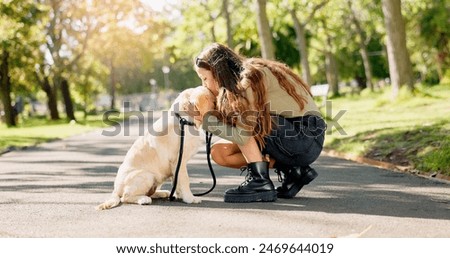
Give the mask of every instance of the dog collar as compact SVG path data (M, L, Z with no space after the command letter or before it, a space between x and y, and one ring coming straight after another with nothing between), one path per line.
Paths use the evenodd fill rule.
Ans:
M175 113L175 115L179 120L180 124L183 125L193 126L196 124L193 122L189 121L185 118L180 115L179 113Z

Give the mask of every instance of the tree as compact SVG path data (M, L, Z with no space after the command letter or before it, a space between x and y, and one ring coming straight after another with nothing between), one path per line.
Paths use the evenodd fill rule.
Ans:
M170 28L166 22L158 19L157 14L148 7L140 3L128 1L117 1L113 3L103 4L103 8L101 8L102 2L98 1L98 9L107 9L110 11L102 16L105 21L99 32L94 35L90 48L88 52L106 67L109 77L105 84L108 85L108 89L111 99L110 109L116 109L116 96L120 93L133 93L148 90L150 78L155 78L149 74L157 68L154 62L156 56L163 58L165 50L162 43Z
M9 54L8 50L3 50L1 55L0 74L0 97L3 104L5 115L5 121L8 126L16 126L14 110L12 106L11 95L11 82L9 74Z
M233 48L233 42L232 27L230 14L229 7L229 0L223 0L222 12L226 22L226 26L227 42L228 47Z
M306 36L306 26L310 23L317 11L323 7L324 5L328 3L328 0L319 3L315 5L313 4L312 10L310 11L308 16L302 21L298 18L297 10L304 10L308 6L310 6L309 2L304 4L307 5L300 8L297 1L291 6L293 7L287 6L287 7L292 18L294 25L296 35L297 47L300 53L301 66L302 70L303 79L307 82L308 85L312 85L313 83L311 75L309 62L308 57L308 50Z
M107 81L108 75L108 68L103 65L97 58L88 52L83 57L76 65L74 68L69 81L76 83L76 91L73 91L74 95L74 99L78 101L78 104L83 107L84 117L86 119L89 113L97 110L96 102L96 98L98 94L105 91L105 81Z
M0 2L0 93L0 97L3 104L5 115L5 121L8 126L16 126L15 116L17 115L12 106L12 99L13 87L19 83L17 79L10 77L14 70L24 66L29 66L28 61L34 53L30 48L35 48L40 40L39 29L38 25L36 25L44 13L40 5L30 0L26 1L18 1Z
M326 37L325 39L326 43L325 44L326 46L324 50L325 56L326 75L327 81L329 85L333 96L338 96L340 95L339 90L339 77L337 64L334 51L333 52L334 47L333 44L334 38L327 27L327 22L323 19L322 22L324 29Z
M363 63L366 80L366 87L373 91L374 91L372 71L371 62L370 64L368 49L368 45L370 41L370 37L368 37L366 32L363 28L360 20L358 17L357 12L354 8L351 0L347 0L347 4L350 12L350 18L352 23L359 38L358 40L359 46L359 50Z
M69 83L67 78L73 67L83 55L87 48L88 42L92 34L98 29L101 24L101 20L94 19L90 14L93 8L93 4L88 1L74 2L70 1L48 0L44 0L50 9L50 20L46 25L46 34L47 36L46 49L50 54L52 60L46 60L47 64L51 67L51 71L53 76L53 87L54 99L58 88L61 92L65 106L66 115L68 120L76 120L74 113L74 108Z
M50 82L48 71L50 69L46 69L46 65L43 60L37 65L37 70L33 73L35 77L36 80L40 86L42 90L46 93L47 99L47 107L49 111L51 120L59 120L60 118L57 103L57 93L56 88L55 86L54 88Z
M446 0L435 0L430 3L426 9L420 11L419 27L420 35L426 44L427 45L435 50L435 61L440 82L444 76L445 68L450 67L450 49L449 44L450 32L449 19L448 15L450 12L450 6L445 4Z
M206 0L202 0L198 3L205 9L205 15L209 16L208 17L208 23L210 26L210 33L213 42L217 42L217 40L215 26L217 18L219 17L224 8L220 9L213 6L212 8L208 3L210 1ZM225 4L226 3L222 4L225 5Z
M346 48L349 42L345 40L346 31L344 30L343 21L344 19L341 4L336 1L331 1L318 10L313 21L309 23L310 30L314 31L310 40L310 50L314 50L315 57L311 59L317 64L318 68L316 76L322 80L325 79L329 85L332 96L336 96L340 95L339 88L339 76L340 68L339 57L342 58L342 49Z
M267 16L266 10L266 6L267 0L256 0L255 4L257 16L257 22L256 20L258 30L258 34L260 39L261 49L261 54L263 58L271 59L275 59L275 53L272 40L272 35L269 22Z
M118 25L123 19L129 15L131 8L129 5L124 6L124 4L115 1L107 3L108 7L106 7L104 2L95 2L98 13L92 13L94 19L99 16L103 17L102 31L95 35L94 44L91 49L92 54L96 56L109 70L109 79L107 84L109 84L109 93L111 98L110 109L115 110L116 108L117 74L117 58L121 58L126 55L130 55L127 52L128 49L124 49L123 43L130 40L129 34L122 28ZM102 12L102 8L108 8L109 12Z
M389 65L389 69L392 88L392 97L395 98L398 96L399 89L402 85L406 85L409 91L413 91L414 87L412 73L412 68L406 44L405 24L401 12L401 0L382 0L382 8L384 16L386 32L387 32L387 48Z

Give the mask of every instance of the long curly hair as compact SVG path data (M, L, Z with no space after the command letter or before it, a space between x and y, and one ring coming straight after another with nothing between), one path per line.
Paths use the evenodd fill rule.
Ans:
M220 89L217 98L217 109L223 121L233 126L239 126L251 132L261 147L265 145L264 137L270 134L273 127L270 111L270 104L267 99L267 93L262 68L267 67L278 81L281 87L291 96L295 99L302 111L307 100L296 92L296 87L302 87L311 95L310 87L285 64L275 61L258 58L251 58L247 59L241 56L226 46L218 43L214 43L203 50L195 61L197 67L206 69L211 71L214 78L218 83ZM253 92L253 106L251 106L245 90L250 87Z

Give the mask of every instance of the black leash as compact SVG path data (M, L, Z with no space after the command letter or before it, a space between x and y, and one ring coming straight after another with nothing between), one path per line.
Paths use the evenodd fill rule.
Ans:
M185 131L183 126L187 125L191 126L196 125L192 122L188 121L177 113L174 113L179 120L180 126L180 143L178 160L175 172L172 189L169 197L170 201L175 200L174 194L175 194L178 178L178 176L182 160L184 145ZM207 158L208 164L213 181L212 187L207 191L203 193L198 194L194 194L194 196L202 196L207 194L211 192L215 187L216 183L216 179L215 174L213 170L210 158L212 133L205 132L206 136L206 148Z
M212 133L205 131L206 151L208 166L213 180L213 184L209 190L203 193L198 194L194 194L194 196L201 196L205 195L209 193L215 188L216 184L216 179L214 171L212 165L210 156L211 152L211 147Z

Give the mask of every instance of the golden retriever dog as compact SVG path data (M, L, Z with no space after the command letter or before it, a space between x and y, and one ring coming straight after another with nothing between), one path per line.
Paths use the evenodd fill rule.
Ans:
M143 205L152 204L152 198L166 198L170 196L170 191L160 190L162 184L167 180L174 177L179 155L180 138L180 124L179 120L175 115L176 112L190 122L194 119L187 116L183 116L182 110L186 110L186 106L193 104L196 110L200 111L200 117L207 112L214 108L214 96L206 87L200 86L185 90L177 97L168 112L168 116L159 118L153 125L154 133L147 132L145 136L141 136L136 140L127 153L122 164L119 168L114 184L114 189L110 198L95 208L98 210L103 210L112 208L117 206L121 203L133 203ZM190 184L187 169L187 162L198 152L198 148L202 145L203 141L198 130L201 129L201 119L195 120L195 129L187 125L185 127L184 149L182 160L180 167L176 189L176 197L186 203L200 203L201 199L193 195L190 189Z

